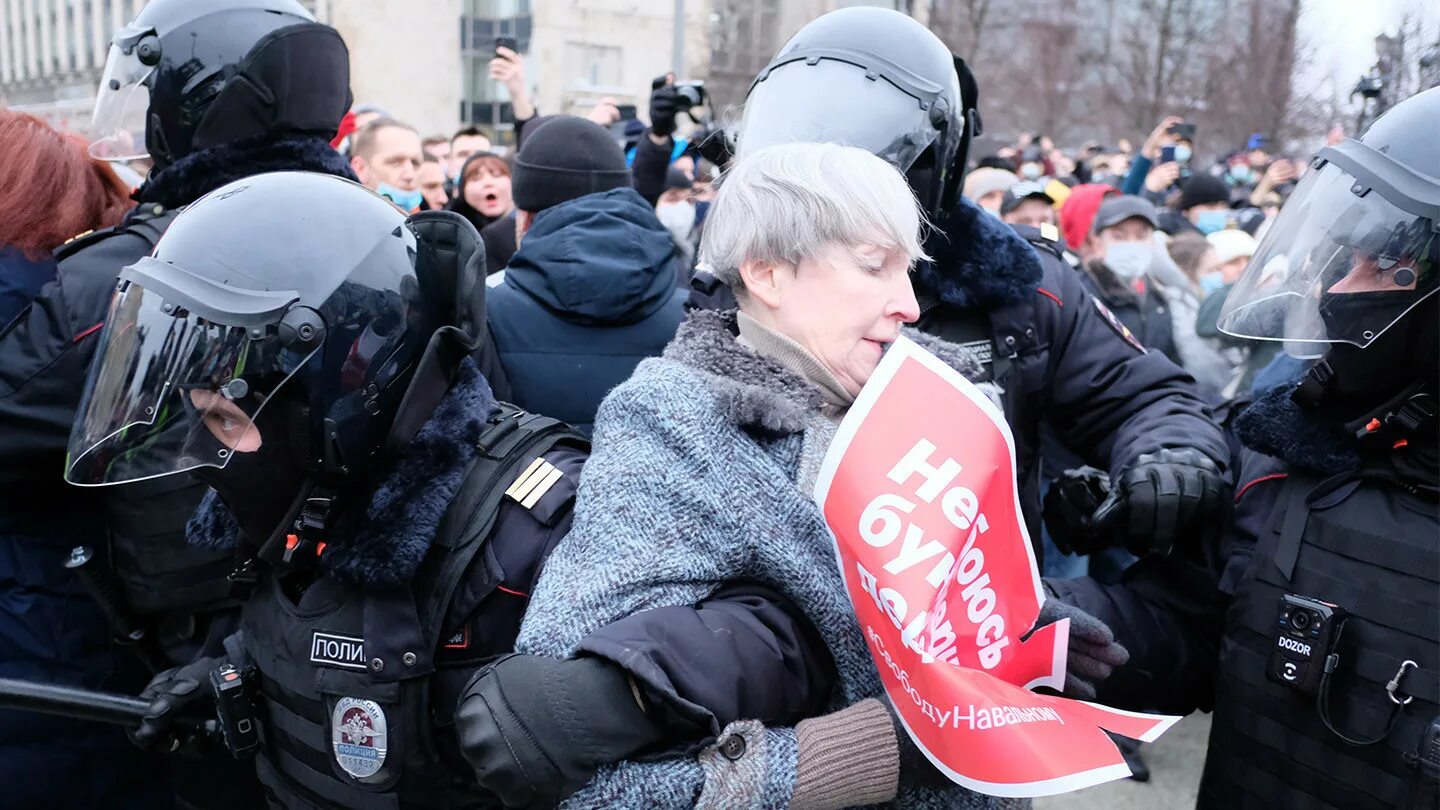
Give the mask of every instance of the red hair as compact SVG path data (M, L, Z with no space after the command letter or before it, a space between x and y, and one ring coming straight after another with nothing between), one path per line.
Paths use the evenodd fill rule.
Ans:
M0 246L15 246L32 260L40 260L68 239L86 231L115 225L131 205L130 190L107 163L88 157L86 143L75 136L60 133L32 115L0 109L0 154L6 155L4 183L0 183Z

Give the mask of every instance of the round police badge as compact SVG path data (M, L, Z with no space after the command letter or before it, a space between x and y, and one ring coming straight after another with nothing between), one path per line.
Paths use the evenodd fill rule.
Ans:
M382 768L387 752L387 721L383 709L373 701L347 697L339 699L332 713L332 745L336 761L344 771L357 779L363 780L373 776Z

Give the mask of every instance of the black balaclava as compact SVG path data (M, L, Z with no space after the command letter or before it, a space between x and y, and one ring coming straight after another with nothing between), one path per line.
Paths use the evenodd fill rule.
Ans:
M248 540L257 548L262 547L292 521L307 478L304 464L292 441L292 425L302 406L297 402L284 398L283 393L260 410L254 421L262 440L260 447L254 452L233 453L224 468L202 467L191 473L195 478L212 487L231 512ZM196 433L199 441L217 444L202 424Z

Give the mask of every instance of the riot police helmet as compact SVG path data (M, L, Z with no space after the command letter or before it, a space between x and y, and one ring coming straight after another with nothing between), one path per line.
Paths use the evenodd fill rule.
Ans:
M116 161L150 157L157 168L164 168L188 154L214 145L279 134L316 134L331 139L351 103L348 50L337 31L320 23L297 0L150 0L134 20L113 34L92 117L92 156Z
M1362 136L1320 150L1260 244L1245 271L1227 297L1219 322L1221 330L1239 337L1283 342L1288 353L1301 358L1333 357L1343 347L1367 351L1369 364L1399 362L1408 356L1434 364L1435 349L1415 342L1434 342L1440 274L1440 141L1433 132L1440 121L1440 87L1404 100L1378 119Z
M927 28L905 14L881 8L853 7L829 12L800 29L757 76L749 89L735 140L739 157L774 144L802 141L839 143L863 148L887 160L905 173L923 208L936 219L957 202L970 139L980 132L976 85L967 67Z
M237 455L280 444L310 479L339 487L381 469L397 423L420 425L426 416L405 413L425 400L412 391L419 376L444 381L483 332L483 247L474 228L453 212L426 212L407 217L382 197L351 181L325 174L278 171L237 180L199 199L176 218L152 253L121 270L70 439L66 479L80 485L116 484L190 471L223 470ZM437 376L417 372L438 356L435 349L442 335L455 335L463 348Z

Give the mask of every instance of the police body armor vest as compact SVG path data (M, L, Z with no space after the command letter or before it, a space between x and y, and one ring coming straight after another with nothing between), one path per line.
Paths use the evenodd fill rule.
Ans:
M110 530L110 558L113 574L128 609L141 615L181 612L191 614L234 605L227 576L234 565L231 553L189 546L185 532L186 523L207 488L186 476L170 476L112 487L105 495L106 516ZM143 203L114 228L81 237L57 250L56 257L62 264L67 261L87 262L87 248L121 233L141 238L152 250L181 209L167 209L155 203ZM118 272L119 268L105 267L103 272Z
M1392 484L1364 479L1322 486L1319 478L1292 469L1272 502L1257 499L1252 508L1268 510L1247 568L1237 586L1222 644L1212 731L1198 806L1204 808L1432 808L1437 786L1419 774L1414 758L1427 728L1440 712L1440 523L1436 506ZM1349 745L1324 725L1314 698L1267 678L1267 667L1280 639L1280 600L1288 592L1339 605L1349 613L1335 651L1340 655L1330 680L1329 717L1337 729L1353 738L1372 738L1384 732L1395 706L1386 688L1406 661L1412 661L1395 691L1398 699L1412 698L1383 742L1362 746Z
M408 585L385 589L361 588L322 574L307 590L300 608L287 596L278 578L264 575L242 612L243 643L259 689L253 693L263 741L255 765L272 803L285 808L371 810L478 807L485 803L458 746L452 723L459 693L478 667L511 649L471 649L466 616L454 616L458 588L467 595L470 611L500 584L486 552L505 489L531 462L562 441L587 445L586 440L558 421L503 406L479 441L479 451L416 575Z

